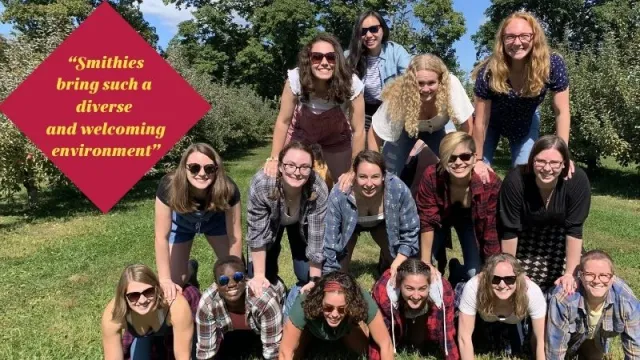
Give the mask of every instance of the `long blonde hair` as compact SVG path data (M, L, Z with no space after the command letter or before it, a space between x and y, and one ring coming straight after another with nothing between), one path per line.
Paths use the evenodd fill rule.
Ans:
M418 82L417 77L417 72L423 70L433 71L437 74L440 84L436 96L436 107L438 111L438 115L447 116L456 122L460 119L454 119L453 107L449 102L450 83L449 78L449 72L443 61L438 57L432 54L423 54L414 57L410 63L405 73L385 87L381 95L383 102L387 102L387 115L391 121L404 121L404 127L410 137L416 137L418 134L418 124L421 102Z
M112 320L119 323L124 323L126 316L130 310L129 306L125 297L129 283L133 281L150 285L155 288L155 298L152 306L150 312L160 309L164 309L166 306L164 295L158 279L155 273L147 266L143 264L134 264L126 267L122 273L120 279L116 288L114 305L112 313Z
M550 69L550 49L547 42L546 36L539 22L531 13L521 11L512 14L502 21L495 36L493 53L486 59L477 65L473 71L471 76L474 81L479 74L480 70L486 66L484 77L489 79L489 87L496 93L509 94L509 86L507 82L510 70L509 69L511 59L506 53L503 41L504 31L512 19L522 19L528 22L533 31L531 50L527 56L524 71L526 75L523 88L520 95L524 97L535 97L539 95L545 86L549 79Z
M477 311L484 315L495 316L495 301L497 298L493 290L492 281L493 275L496 267L499 263L506 262L511 265L516 276L516 288L514 293L510 299L513 305L513 313L519 320L528 315L528 304L527 285L524 270L517 259L512 255L505 253L500 253L492 256L488 259L484 266L479 279L477 295Z

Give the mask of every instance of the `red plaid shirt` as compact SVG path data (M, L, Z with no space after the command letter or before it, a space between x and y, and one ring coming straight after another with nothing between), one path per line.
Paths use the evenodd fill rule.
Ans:
M477 245L485 259L495 254L499 254L501 250L496 223L498 198L502 181L496 174L490 171L490 180L487 184L483 184L479 176L473 172L470 184L471 198L471 208ZM450 223L451 207L449 196L448 172L438 173L436 164L427 167L420 182L418 192L416 196L416 203L420 219L422 233L432 231L436 228L442 228L443 224Z
M454 322L454 293L450 284L446 279L442 278L443 286L443 301L446 313L446 320L443 319L443 311L434 304L431 304L427 316L425 333L427 337L427 341L438 344L442 352L442 356L447 360L457 360L461 358L456 343L456 334ZM383 316L386 327L391 335L391 302L387 294L386 285L390 277L390 269L388 269L374 285L372 292L372 296L378 305ZM404 317L398 309L393 309L393 315L395 338L396 343L401 343L407 335L404 326ZM377 360L381 359L380 350L378 346L375 342L370 342L369 349L369 360ZM449 355L445 356L445 335L446 337L446 349ZM446 335L444 332L444 325L443 321L446 321Z

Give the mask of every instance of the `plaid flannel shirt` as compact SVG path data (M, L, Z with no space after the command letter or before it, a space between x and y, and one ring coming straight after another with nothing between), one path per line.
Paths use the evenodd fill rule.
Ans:
M500 189L502 181L495 173L489 171L490 179L485 185L478 175L473 172L470 184L471 198L471 208L476 240L482 255L486 258L501 252L501 246L499 240L496 222L497 218L497 207ZM450 221L451 207L449 196L448 173L438 173L436 164L427 167L421 180L416 198L416 202L420 218L421 233L432 231L436 228L441 228Z
M248 287L246 289L246 304L245 317L250 328L260 336L263 348L263 359L277 359L283 330L282 314L285 290L283 283L279 282L265 290L260 298L249 296ZM197 359L213 359L220 348L225 333L233 330L232 322L224 302L218 291L215 283L202 294L196 316L197 334L197 344L196 355Z
M443 358L447 360L457 360L461 358L456 343L456 332L454 322L455 313L454 306L454 293L450 283L446 279L442 278L443 288L443 303L445 307L446 315L446 320L443 316L443 311L433 304L427 314L425 334L429 342L437 344L441 350ZM390 300L387 293L386 285L390 277L390 270L388 269L374 285L372 291L372 297L378 305L389 333L393 336L391 322L391 311L393 311L394 329L396 342L401 343L407 335L404 323L405 319L398 309L392 309ZM381 359L380 350L378 346L375 342L370 342L369 349L369 360L377 360ZM446 349L449 354L445 356L445 336L446 338ZM444 332L444 321L446 321L446 335Z
M384 183L384 219L386 226L388 243L391 256L395 258L398 253L411 257L418 253L419 220L415 203L408 187L395 175L387 172ZM328 212L326 218L327 225L324 235L324 255L323 274L340 269L340 258L346 255L347 244L354 232L358 221L358 210L353 192L345 193L340 190L339 186L334 186L329 197Z
M269 199L270 195L276 190L276 179L265 174L261 168L253 177L249 190L249 199L247 205L247 244L252 249L270 245L274 243L281 221L281 209L282 203L281 198L274 200ZM327 205L328 191L326 183L316 172L312 171L308 181L313 183L312 190L315 194L315 199L309 199L303 191L301 210L299 224L308 226L308 237L306 237L307 245L305 254L310 261L319 264L323 262L323 236L325 229L325 217ZM301 237L306 238L301 226Z
M582 286L572 295L564 295L561 287L557 286L550 295L545 345L546 359L552 360L569 359L577 355L578 350L587 338L588 328L588 312L586 308L584 290ZM611 340L620 334L626 360L640 360L640 301L636 298L631 289L624 281L616 277L603 306L603 310L599 324L599 338L594 338L597 346L603 350L606 358L610 357Z

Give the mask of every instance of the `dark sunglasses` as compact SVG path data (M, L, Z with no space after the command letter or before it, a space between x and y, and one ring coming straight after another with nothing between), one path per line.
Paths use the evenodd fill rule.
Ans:
M515 276L507 276L503 277L495 275L492 278L492 284L497 285L498 285L503 281L504 281L506 285L511 285L515 284L517 277Z
M139 299L141 295L143 295L148 299L155 297L155 287L151 287L141 292L134 292L126 293L125 295L128 300L133 303L137 302Z
M237 283L244 280L245 276L243 272L237 271L239 272L235 272L233 276L233 280ZM226 275L221 275L218 280L219 285L224 286L228 285L230 278Z
M368 32L371 32L373 34L377 34L379 30L381 27L381 25L375 25L365 28L361 28L361 36L365 36Z
M316 65L321 63L324 57L325 59L326 57L327 62L332 65L336 64L336 53L334 52L323 53L319 52L311 52L310 55L310 59L312 63L312 64Z
M459 158L463 161L465 162L470 161L474 154L472 153L461 153L463 154L455 155L451 155L449 159L449 163L454 163Z
M199 174L200 171L202 167L204 167L204 171L206 175L210 175L216 172L218 168L219 167L215 164L211 164L203 165L196 163L191 163L186 165L188 169L191 174L195 175Z
M331 305L325 304L323 304L323 312L328 313L332 313L335 309L340 315L344 315L346 311L346 307L344 306L336 307Z

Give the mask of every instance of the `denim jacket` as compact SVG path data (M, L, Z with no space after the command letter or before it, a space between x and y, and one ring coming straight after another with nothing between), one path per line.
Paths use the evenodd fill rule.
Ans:
M420 224L416 206L409 188L396 176L387 171L384 182L384 219L386 226L390 254L395 258L398 253L411 257L418 253L419 245L419 234ZM340 259L346 255L347 245L355 230L358 218L358 211L353 191L346 193L342 192L339 186L334 186L329 196L326 217L326 226L324 236L324 255L323 274L336 270L340 270Z
M550 295L545 345L546 351L546 359L553 360L563 360L574 356L587 337L588 327L588 312L586 308L586 299L582 285L573 295L564 295L559 284ZM640 301L636 298L631 289L622 279L616 277L603 306L602 314L599 325L599 338L595 338L596 344L605 354L610 354L613 337L621 336L624 360L640 359Z
M408 67L412 57L402 45L391 41L388 41L382 45L382 49L379 56L381 60L379 63L380 78L382 81L382 86L395 77L404 73ZM349 49L344 52L346 58L349 54Z

